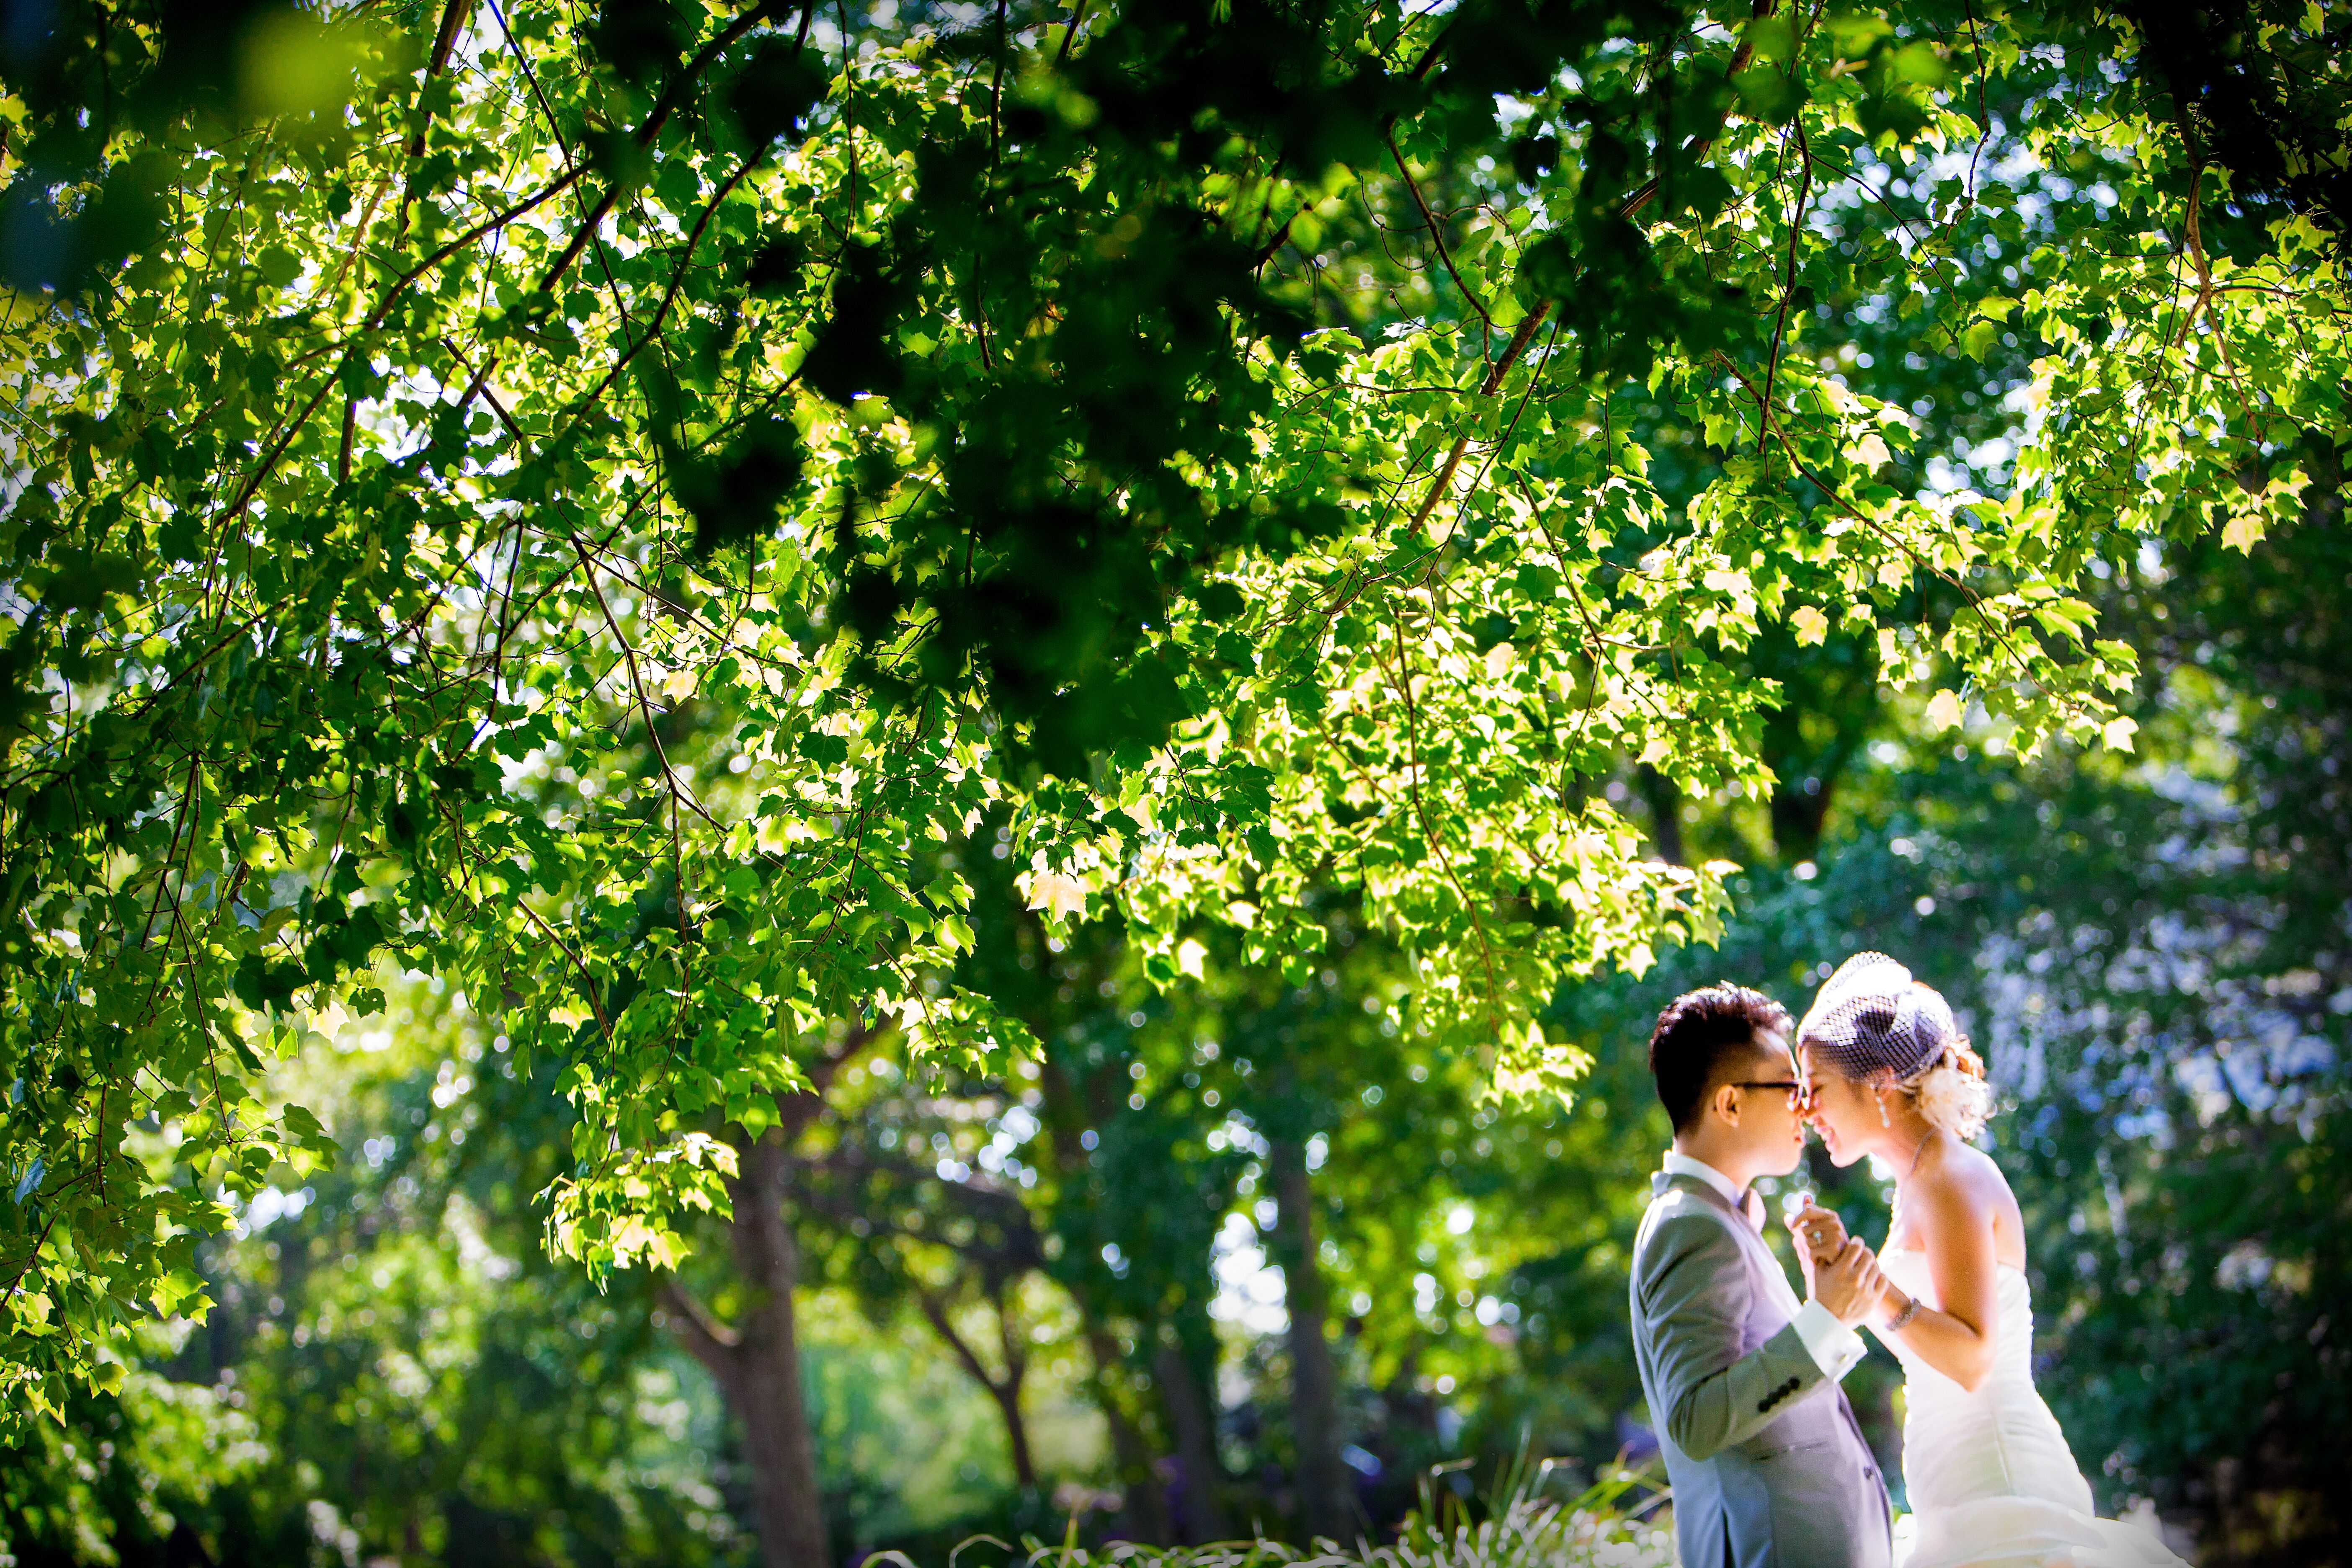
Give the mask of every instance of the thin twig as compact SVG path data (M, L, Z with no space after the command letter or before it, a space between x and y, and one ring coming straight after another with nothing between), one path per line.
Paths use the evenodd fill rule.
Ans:
M588 587L625 657L633 690L672 799L673 814L671 838L681 939L690 935L690 900L683 868L682 837L677 815L681 803L692 804L695 811L715 827L719 826L698 803L692 803L666 754L650 704L644 689L634 647L621 632L596 580L596 572L584 546L574 541Z
M713 37L680 73L669 81L634 138L640 147L650 147L663 126L685 100L690 88L723 50L767 16L768 5L759 4ZM616 182L600 199L542 279L540 287L542 291L551 289L577 258L621 195L623 187Z
M1790 220L1785 281L1765 369L1761 398L1769 406L1789 312L1795 290L1799 247L1811 194L1811 156L1801 121L1793 123L1801 161L1801 189ZM1759 415L1759 454L1765 450L1764 416Z
M1431 234L1440 260L1465 301L1490 331L1494 325L1491 315L1464 281L1452 258L1438 220L1413 179L1391 131L1384 138L1401 176Z
M1411 760L1407 779L1407 791L1427 842L1448 882L1452 884L1471 921L1479 945L1482 966L1486 973L1488 1019L1496 1021L1495 999L1499 994L1490 942L1479 910L1453 866L1420 792L1425 768L1418 744L1417 717L1411 689L1412 672L1401 611L1391 609L1391 622L1396 637L1398 691L1405 710L1407 737Z
M657 336L665 317L681 290L696 248L721 203L761 159L764 153L756 152L717 188L689 234L664 293L644 331L621 354L595 387L584 396L573 421L583 417L594 406L634 357Z

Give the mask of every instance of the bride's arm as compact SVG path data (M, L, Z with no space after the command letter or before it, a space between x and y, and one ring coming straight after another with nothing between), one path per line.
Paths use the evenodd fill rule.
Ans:
M1906 1188L1903 1202L1928 1262L1936 1304L1913 1302L1897 1289L1888 1289L1875 1329L1883 1338L1895 1339L1938 1372L1972 1392L1992 1368L1996 1350L1998 1266L1992 1204L1953 1172L1924 1173Z

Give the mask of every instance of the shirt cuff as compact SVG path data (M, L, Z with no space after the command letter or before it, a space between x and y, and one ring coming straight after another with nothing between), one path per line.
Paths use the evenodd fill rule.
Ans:
M1832 1381L1840 1381L1865 1354L1865 1346L1858 1333L1840 1321L1818 1301L1807 1301L1799 1311L1791 1322L1814 1362Z

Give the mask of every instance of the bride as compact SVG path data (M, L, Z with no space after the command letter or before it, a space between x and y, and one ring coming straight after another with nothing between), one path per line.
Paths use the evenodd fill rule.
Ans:
M1996 1163L1969 1144L1992 1108L1982 1068L1943 997L1886 955L1868 952L1848 960L1827 982L1797 1032L1809 1118L1840 1168L1874 1154L1897 1173L1894 1207L1880 1262L1889 1285L1874 1328L1906 1372L1903 1468L1918 1533L1906 1568L2125 1568L2128 1565L2186 1565L2142 1530L2095 1516L2092 1492L2032 1376L2032 1320L2021 1211ZM1810 1205L1790 1222L1813 1258L1833 1256L1847 1239L1836 1215Z

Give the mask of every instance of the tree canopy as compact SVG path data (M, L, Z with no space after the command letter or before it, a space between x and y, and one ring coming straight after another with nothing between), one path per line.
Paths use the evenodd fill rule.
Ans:
M550 1247L594 1268L677 1260L688 1212L724 1206L737 1155L811 1079L828 1027L899 1028L916 1055L961 1068L1036 1044L1003 1000L965 982L976 911L955 851L1004 813L1022 898L1058 934L1115 909L1164 984L1231 961L1307 972L1334 889L1406 957L1394 1017L1410 1047L1517 1092L1566 1091L1586 1058L1538 1020L1560 981L1717 934L1729 866L1661 858L1598 784L1635 762L1677 789L1769 798L1774 674L1835 646L1936 728L1983 721L2000 748L2131 744L2131 648L2098 632L2084 574L2145 540L2253 542L2296 513L2310 440L2343 432L2342 145L2324 142L2345 21L2319 8L2248 8L2240 72L2158 62L2129 13L1918 4L1853 12L1238 0L847 10L614 0L583 20L550 5L203 6L79 0L5 41L6 595L0 655L0 1144L6 1409L56 1411L122 1321L196 1303L191 1243L273 1170L336 1157L280 1076L320 1019L373 1011L387 959L459 990L573 1101L571 1163L545 1187ZM2011 416L1968 454L1920 374ZM2245 101L2299 105L2262 161Z

